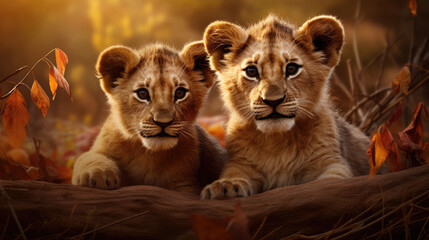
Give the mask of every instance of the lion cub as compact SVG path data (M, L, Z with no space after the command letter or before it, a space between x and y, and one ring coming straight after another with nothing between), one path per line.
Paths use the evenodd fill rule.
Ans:
M197 42L186 45L180 53L169 47L158 44L148 46L138 51L122 46L114 46L107 49L100 54L97 65L101 86L106 94L111 108L110 113L99 134L91 150L77 158L71 183L76 185L108 189L114 189L121 186L138 184L153 185L175 190L199 194L202 187L218 178L225 158L225 151L215 139L207 134L195 121L207 91L212 86L214 75L210 69L203 43Z
M366 151L370 143L368 138L359 130L342 119L331 105L329 97L329 78L334 68L338 63L344 39L344 31L341 23L332 16L321 16L313 18L298 28L274 16L269 17L246 30L229 22L217 21L208 26L205 32L204 39L206 50L209 54L211 66L217 73L220 79L220 86L224 101L231 113L226 136L228 156L228 161L220 179L204 188L201 194L201 199L239 197L247 196L283 186L298 184L329 177L345 178L368 173L368 163Z

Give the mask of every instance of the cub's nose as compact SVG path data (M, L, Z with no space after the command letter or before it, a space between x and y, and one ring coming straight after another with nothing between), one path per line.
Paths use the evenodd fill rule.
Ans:
M283 97L283 98L275 100L272 100L262 99L263 102L269 106L271 106L273 108L277 107L282 101L283 103L283 101L285 97Z
M168 122L164 122L156 121L153 119L153 121L154 123L162 128L164 128L172 124L173 120L172 120Z

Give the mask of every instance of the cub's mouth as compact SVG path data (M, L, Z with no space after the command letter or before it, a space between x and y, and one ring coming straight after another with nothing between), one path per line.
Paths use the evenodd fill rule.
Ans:
M273 119L271 120L280 119L284 119L284 118L288 119L295 118L295 113L291 113L287 115L281 114L275 111L274 111L268 115L263 117L261 116L256 116L255 119L258 120L264 120Z
M141 136L145 138L153 138L157 137L168 138L177 138L178 136L179 135L174 136L166 133L165 131L162 131L157 134L153 135L148 135L143 132L140 133Z

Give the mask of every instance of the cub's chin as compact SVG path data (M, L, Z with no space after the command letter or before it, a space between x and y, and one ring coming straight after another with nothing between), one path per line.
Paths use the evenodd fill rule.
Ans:
M142 142L144 146L148 149L152 151L156 151L167 150L171 149L177 145L178 141L178 137L152 137L148 138L146 137L142 137Z
M280 119L272 119L256 120L256 123L257 129L264 133L269 133L267 134L276 133L280 133L288 131L292 129L292 128L295 124L295 119L293 118L284 118Z

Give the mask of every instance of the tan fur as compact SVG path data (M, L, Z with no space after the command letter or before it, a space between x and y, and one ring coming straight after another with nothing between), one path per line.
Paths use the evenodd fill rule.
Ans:
M79 157L74 167L72 184L107 189L113 189L122 186L140 184L153 185L175 190L190 192L198 194L202 186L218 178L225 158L225 151L215 139L207 134L195 121L208 89L213 85L213 73L210 69L203 43L196 42L188 45L180 52L160 44L148 46L138 51L127 47L119 46L110 47L100 54L97 66L101 79L100 83L108 98L111 110L91 150ZM176 99L175 92L181 86L188 90L183 99ZM135 91L139 89L147 89L150 99L141 99ZM163 132L171 136L158 136Z
M220 86L224 101L231 114L228 124L226 138L228 154L228 161L220 179L205 187L201 193L201 199L215 198L242 197L284 186L304 183L327 177L348 178L354 175L366 174L368 169L366 150L369 145L369 140L362 132L347 123L339 117L330 103L328 92L328 80L334 68L338 63L344 38L343 27L338 20L330 16L319 16L308 21L302 26L298 28L274 16L269 17L247 29L225 22L215 22L207 27L204 38L206 49L209 54L212 68L216 70L220 80ZM286 75L286 66L292 62L302 66L295 73ZM255 66L260 74L256 77L249 77L245 69L250 66Z

